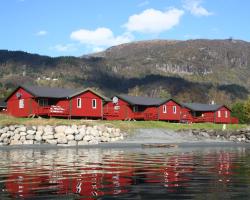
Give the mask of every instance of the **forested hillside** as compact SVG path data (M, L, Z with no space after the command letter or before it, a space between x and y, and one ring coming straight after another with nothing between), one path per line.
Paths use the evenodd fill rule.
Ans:
M248 96L248 89L250 86L250 43L237 40L227 39L229 40L200 40L178 41L170 41L160 40L135 42L112 47L103 52L97 54L85 55L81 57L59 57L55 58L17 51L0 50L0 97L6 96L17 84L33 84L72 88L81 88L92 87L108 96L119 93L129 93L135 95L157 96L162 97L171 96L182 101L192 101L209 102L213 100L219 103L225 103L229 104L239 99L246 99Z

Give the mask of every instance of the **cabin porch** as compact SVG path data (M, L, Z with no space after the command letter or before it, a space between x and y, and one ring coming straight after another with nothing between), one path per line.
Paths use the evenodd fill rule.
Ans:
M36 100L36 101L38 105L36 109L35 110L35 115L40 116L57 117L68 117L70 114L69 110L69 106L62 106L58 105L58 104L60 100L56 99L44 98L40 98Z

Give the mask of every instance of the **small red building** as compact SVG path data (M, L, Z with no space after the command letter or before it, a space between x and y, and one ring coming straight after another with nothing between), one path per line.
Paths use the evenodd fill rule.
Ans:
M223 105L210 104L192 103L184 103L186 104L182 104L182 108L181 121L192 123L201 123L205 122L216 123L222 123L227 124L234 123L238 123L238 119L231 117L231 111L227 106Z
M104 118L108 120L153 120L174 121L180 121L181 113L181 106L179 103L172 99L153 98L147 97L136 96L122 95L117 96L113 97L113 101L106 103L104 107Z
M103 114L103 102L106 98L90 89L80 90L57 88L38 87L32 86L20 86L12 92L6 100L7 104L7 112L11 115L18 117L41 116L49 116L68 117L91 118L102 118Z

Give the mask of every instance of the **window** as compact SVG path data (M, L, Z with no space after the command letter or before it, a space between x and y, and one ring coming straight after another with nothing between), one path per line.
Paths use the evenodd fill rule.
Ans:
M165 105L163 105L163 113L167 113L167 106Z
M173 106L173 113L176 114L176 106Z
M49 105L48 100L49 99L39 99L38 102L39 106L45 107Z
M147 107L143 106L136 105L134 106L133 107L133 112L144 112L146 108Z
M77 108L81 108L82 107L82 103L81 98L77 98Z
M94 108L95 109L97 105L96 104L96 99L92 99L92 108Z
M225 118L228 118L228 113L229 112L225 111Z
M24 108L24 99L19 99L19 107L20 109Z
M218 111L218 116L220 119L221 115L221 111Z

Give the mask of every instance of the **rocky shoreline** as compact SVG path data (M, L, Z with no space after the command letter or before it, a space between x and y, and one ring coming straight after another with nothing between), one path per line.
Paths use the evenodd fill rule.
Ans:
M25 145L47 144L57 146L66 146L89 145L94 145L103 143L119 143L128 144L132 142L137 143L169 143L192 142L215 142L219 141L241 143L250 143L250 127L238 130L233 130L191 129L185 129L176 131L159 129L149 129L135 130L135 133L127 137L128 135L117 128L108 127L103 125L97 126L76 125L68 126L63 125L57 126L52 126L48 125L44 126L35 126L13 125L0 127L0 146Z
M209 130L203 129L197 130L199 129L183 130L178 130L178 133L187 134L188 134L191 136L196 136L194 137L201 139L199 140L203 140L204 138L213 140L228 141L235 142L250 143L250 127L248 127L248 128L236 130Z
M23 145L44 144L48 144L60 146L72 146L81 145L96 144L108 142L113 142L123 140L125 133L122 133L120 129L108 127L102 125L98 126L88 126L84 125L76 126L78 125L67 126L61 125L63 126L52 126L48 125L44 126L35 126L13 125L9 125L11 126L0 127L0 146L15 145Z

